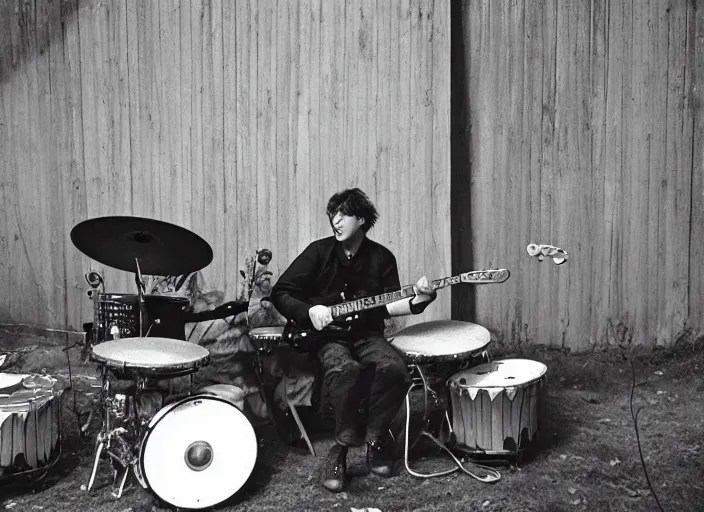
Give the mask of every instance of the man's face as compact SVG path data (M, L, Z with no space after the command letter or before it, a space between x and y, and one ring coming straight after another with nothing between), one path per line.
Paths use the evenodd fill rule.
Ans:
M331 225L336 239L339 241L344 241L350 239L357 233L362 230L362 226L365 224L365 219L343 214L341 212L337 212L330 220Z

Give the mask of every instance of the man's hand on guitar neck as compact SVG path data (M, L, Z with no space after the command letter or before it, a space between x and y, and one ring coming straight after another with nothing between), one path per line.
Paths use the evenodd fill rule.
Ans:
M416 296L412 299L412 303L417 304L424 302L432 302L437 296L437 291L431 288L426 277L427 276L422 276L415 285L415 290Z
M437 291L430 287L426 276L422 276L414 286L415 296L408 300L404 299L391 303L386 306L390 316L399 316L411 314L420 314L437 296Z

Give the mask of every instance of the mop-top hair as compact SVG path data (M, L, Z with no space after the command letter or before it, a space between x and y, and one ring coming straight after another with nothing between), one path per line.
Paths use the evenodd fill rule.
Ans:
M360 188L351 188L335 194L329 199L326 210L330 221L339 212L345 215L366 219L361 228L368 232L374 225L378 219L379 215L377 209L366 194Z

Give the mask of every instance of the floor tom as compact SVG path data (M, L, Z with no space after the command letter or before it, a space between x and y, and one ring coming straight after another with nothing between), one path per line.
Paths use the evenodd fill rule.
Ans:
M511 455L529 448L533 446L538 437L541 397L545 387L547 367L542 363L525 359L503 359L465 369L452 376L448 381L450 392L452 412L452 427L459 447L469 452L491 455Z

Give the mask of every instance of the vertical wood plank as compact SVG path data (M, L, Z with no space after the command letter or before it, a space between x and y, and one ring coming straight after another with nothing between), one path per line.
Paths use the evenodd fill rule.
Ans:
M226 288L223 290L228 297L236 297L238 292L237 283L231 276L237 276L239 269L238 241L240 240L241 227L238 214L239 202L241 201L237 170L238 166L238 151L239 111L238 90L243 88L240 83L238 44L238 21L243 12L237 8L240 3L222 2L223 64L223 149L224 195L223 193L224 232L222 236L223 260Z
M665 301L664 307L659 308L658 323L656 327L656 344L661 345L672 343L674 337L684 333L688 320L690 299L688 285L691 267L699 267L702 260L691 260L688 253L677 249L690 245L690 227L694 221L691 210L697 198L692 197L694 190L692 186L695 173L693 166L693 149L697 147L694 143L692 119L699 117L694 113L693 104L690 98L695 88L701 88L701 82L695 83L690 55L700 56L696 60L701 60L701 54L691 53L693 46L692 31L687 20L694 19L695 11L691 2L677 2L664 11L668 16L668 32L660 41L674 41L668 45L667 69L666 160L663 169L665 173L660 179L664 199L659 217L662 221L664 233L658 253L658 268L664 269L662 290L658 289L658 297L663 297ZM656 3L660 12L664 7Z
M699 332L704 328L704 315L701 314L704 302L704 269L698 262L704 261L704 116L693 116L692 158L691 187L691 208L689 230L690 235L689 244L689 285L688 289L689 303L688 323ZM689 18L694 20L689 28L690 46L693 50L687 62L693 77L692 87L688 91L688 108L704 104L704 88L698 84L704 84L704 60L695 57L704 54L704 14L701 10L697 10L696 15Z

